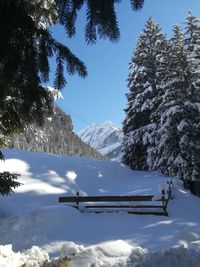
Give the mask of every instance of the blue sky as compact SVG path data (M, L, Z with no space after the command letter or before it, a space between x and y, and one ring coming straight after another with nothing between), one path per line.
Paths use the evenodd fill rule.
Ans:
M100 123L109 120L120 127L125 115L123 110L126 106L127 80L132 53L137 41L139 35L144 28L148 18L151 17L157 21L165 34L171 38L171 29L174 24L178 24L184 27L184 21L188 11L191 10L194 16L200 17L200 5L199 0L146 0L143 9L138 12L131 11L129 0L122 0L122 3L117 6L117 14L121 35L120 41L115 45L107 40L98 40L97 44L93 45L87 45L84 39L85 13L83 9L79 14L76 25L77 29L77 33L75 37L71 39L67 38L62 27L58 25L52 29L53 34L58 40L62 42L70 48L72 52L80 58L87 65L88 75L87 79L82 79L78 76L67 76L67 84L63 91L64 100L58 100L57 103L65 112L71 116L73 122L74 130L77 132L91 123ZM52 72L51 77L53 76L54 68L54 63L52 63ZM50 81L49 86L53 86Z

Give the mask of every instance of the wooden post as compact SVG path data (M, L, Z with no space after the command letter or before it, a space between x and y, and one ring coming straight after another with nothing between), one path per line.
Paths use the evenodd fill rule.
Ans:
M170 183L170 200L171 200L175 197L172 195L172 191L173 183L171 178Z
M77 199L76 206L77 204L77 209L79 209L79 201ZM79 197L80 196L79 191L77 191L76 196Z
M168 187L167 192L167 199L171 199L171 193L170 182L168 180L167 182Z
M168 187L168 192L167 190L168 194L168 197L171 201L173 199L172 192L172 185L173 187L172 179L169 180L171 181L167 181Z
M166 213L167 216L166 204L165 191L166 190L162 189L162 200L164 212Z

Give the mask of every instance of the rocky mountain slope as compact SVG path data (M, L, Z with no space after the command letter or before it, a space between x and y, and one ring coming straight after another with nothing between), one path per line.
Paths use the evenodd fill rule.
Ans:
M70 156L93 157L99 159L103 159L104 157L89 145L85 143L73 132L73 128L72 121L69 115L65 114L59 107L55 107L54 113L51 117L47 117L45 123L43 127L39 127L35 125L29 125L25 131L19 135L9 139L7 143L9 148L13 148L41 152L45 152L49 153L66 155Z
M87 127L79 132L78 134L81 139L88 144L110 159L120 161L121 157L121 146L123 135L123 134L122 130L114 125L111 121L108 121L100 125L96 124L92 124Z

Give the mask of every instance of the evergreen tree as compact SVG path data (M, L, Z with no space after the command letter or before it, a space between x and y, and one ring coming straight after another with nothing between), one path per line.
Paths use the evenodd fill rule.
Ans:
M78 13L85 3L87 8L86 17L85 38L88 43L94 43L98 36L103 38L107 37L112 41L118 41L120 34L116 17L115 6L120 1L116 0L50 0L35 0L31 1L23 0L16 1L8 0L2 0L0 3L0 34L1 38L0 47L0 134L8 135L17 132L22 131L26 124L34 122L40 125L44 123L45 112L51 113L52 109L52 101L51 97L42 85L49 80L49 58L55 56L57 65L54 84L56 89L62 89L66 83L64 72L64 65L66 65L67 72L71 75L78 73L81 77L85 77L87 73L84 63L77 58L70 50L70 49L54 39L48 29L49 26L59 23L65 27L67 37L71 38L76 33L75 24ZM131 0L132 9L137 10L142 7L144 0ZM3 145L4 141L1 137L0 143Z
M137 169L148 169L148 161L152 160L152 148L155 142L155 133L157 129L157 116L156 112L160 99L160 94L162 94L161 86L164 75L165 64L164 57L167 52L168 47L168 43L158 24L156 23L150 18L147 22L146 27L140 36L130 65L131 73L128 80L129 93L127 95L128 105L126 109L125 108L126 116L123 125L124 136L123 145L123 161L132 168Z
M15 173L3 172L4 173L0 173L0 195L6 196L13 192L13 189L21 185L20 184L20 183L16 181L20 175ZM1 151L0 152L0 160L4 160L4 157Z
M0 0L0 34L1 38L0 47L0 146L5 145L4 137L21 131L30 123L43 124L45 116L52 113L52 97L44 87L43 84L49 80L49 58L55 56L57 65L54 83L56 89L62 89L66 83L64 72L64 65L70 75L77 73L82 77L86 77L87 73L84 63L73 54L70 49L53 38L51 34L48 30L48 26L59 23L65 27L67 37L71 37L75 35L75 23L78 12L86 2L87 8L87 21L85 31L85 38L88 43L92 43L96 42L97 34L101 37L107 37L112 41L117 41L120 35L115 12L115 3L121 2L117 0L39 0L26 1L28 0ZM132 8L136 10L142 7L144 0L131 0ZM9 179L11 187L15 185ZM7 184L7 176L3 176ZM9 178L13 179L11 173Z
M155 167L164 173L170 175L176 175L188 182L192 180L199 180L200 174L200 142L199 138L200 134L200 83L199 79L200 69L200 29L199 20L190 13L189 12L186 22L186 30L185 37L178 26L173 27L174 35L171 41L171 47L169 65L169 69L164 86L165 92L163 98L163 100L158 109L161 112L159 136L157 143L158 153Z
M174 26L173 30L174 34L173 38L171 40L171 46L169 52L168 59L168 63L167 74L164 81L163 86L163 93L162 101L158 108L158 113L160 114L158 135L156 147L157 154L156 159L154 163L154 168L160 170L164 173L168 175L177 175L182 176L183 166L185 162L184 158L182 157L180 143L182 134L185 127L188 114L185 104L185 100L187 99L187 92L189 85L188 74L187 52L184 46L184 37L180 27Z
M181 139L181 146L182 154L185 160L184 173L183 179L191 181L192 180L200 180L200 163L199 159L200 147L200 138L199 140L200 132L200 78L199 80L200 74L200 20L189 12L186 21L185 46L187 53L187 60L189 71L187 79L189 80L189 84L187 92L187 100L185 104L187 111L188 118L187 119L187 126Z
M171 41L171 45L168 63L168 74L167 74L163 84L164 94L161 102L157 110L160 115L159 129L156 147L156 159L154 162L154 168L159 170L168 175L175 175L180 177L186 181L197 180L200 176L200 163L199 159L200 147L200 142L199 138L200 134L200 84L199 80L200 62L200 29L198 19L189 13L187 18L185 39L180 27L176 26L173 29L174 35Z
M133 168L140 169L156 169L168 175L178 176L189 183L193 180L200 180L200 163L199 159L200 149L200 60L200 21L189 12L186 21L186 32L184 36L179 26L174 26L173 30L174 36L170 41L170 45L166 42L165 38L157 35L151 29L156 29L155 25L151 28L153 24L151 20L148 21L146 31L141 35L133 56L131 67L132 71L129 77L129 93L127 94L128 104L126 110L126 118L124 122L124 162ZM156 44L160 44L160 51L157 47Z
M19 185L20 187L20 183L15 180L18 179L19 174L12 174L8 172L2 172L4 173L0 173L0 194L4 196L6 196L12 193L14 188L18 187Z
M42 85L49 80L49 58L55 56L57 65L54 83L55 88L60 90L65 86L66 82L64 71L65 64L67 72L71 75L78 73L81 77L85 77L87 73L84 63L80 60L71 52L69 48L54 39L48 29L49 26L59 23L65 27L67 37L71 38L76 32L75 24L79 10L86 4L87 9L86 16L85 38L88 43L95 43L97 39L97 35L102 38L107 38L113 42L119 40L120 34L116 16L115 7L120 1L116 0L50 0L35 0L31 1L23 0L16 1L8 0L2 0L0 3L0 34L1 38L0 47L0 99L1 129L7 134L17 130L21 131L26 123L32 122L43 123L43 116L44 110L52 112L51 98ZM131 5L134 10L138 10L143 6L144 0L131 0Z

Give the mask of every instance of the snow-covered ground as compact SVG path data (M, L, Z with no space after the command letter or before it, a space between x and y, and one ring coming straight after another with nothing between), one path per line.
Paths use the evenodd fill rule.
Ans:
M82 213L63 204L58 204L58 197L63 195L75 195L78 190L84 195L97 195L158 194L165 185L168 178L156 172L142 172L132 171L121 163L109 161L104 161L82 158L65 157L46 154L4 149L3 152L7 158L5 162L0 162L0 172L6 170L22 174L19 181L23 183L10 197L1 197L0 212L0 267L18 267L26 263L25 267L32 266L78 266L82 267L119 266L167 267L171 266L176 267L185 266L196 267L200 266L200 199L190 194L187 190L183 189L181 182L173 177L174 189L174 199L168 204L169 217L147 215L143 216L129 215L125 213L101 214ZM49 261L49 256L54 263Z

